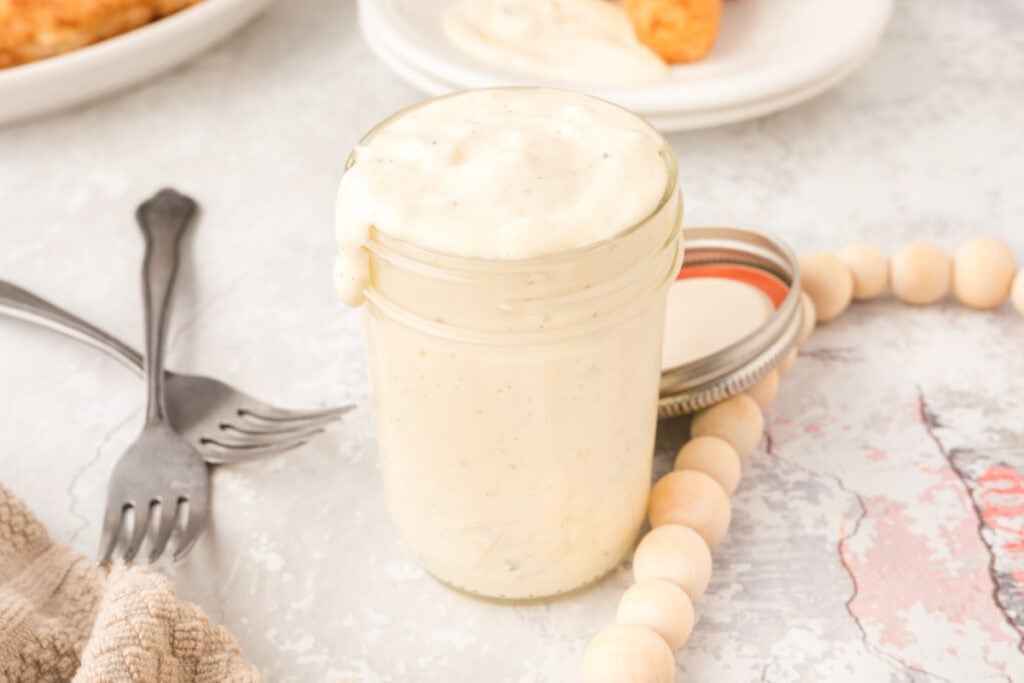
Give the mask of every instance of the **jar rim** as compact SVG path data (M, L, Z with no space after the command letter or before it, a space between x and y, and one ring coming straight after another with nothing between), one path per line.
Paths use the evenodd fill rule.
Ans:
M426 99L399 110L381 121L363 135L346 160L345 173L355 164L358 150L389 125L410 113L438 101L460 96L470 92L515 91L552 92L576 95L603 102L634 117L655 135L661 144L661 156L668 170L665 188L657 204L641 219L606 238L570 249L537 256L509 259L466 256L422 246L410 241L395 237L371 225L370 231L373 238L367 242L367 249L382 257L381 248L385 251L396 250L405 252L408 257L418 261L441 261L447 269L473 272L485 268L492 271L495 267L502 268L508 263L508 270L519 270L535 264L546 264L557 260L575 258L592 250L601 248L627 237L639 230L657 216L672 200L676 192L678 180L678 163L670 144L661 132L642 116L606 99L565 89L531 86L502 86L498 87L462 90Z

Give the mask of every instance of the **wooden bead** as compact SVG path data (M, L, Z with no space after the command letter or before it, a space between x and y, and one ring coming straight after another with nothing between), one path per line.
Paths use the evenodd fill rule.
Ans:
M807 293L814 305L818 322L826 322L836 318L846 309L852 300L853 288L853 277L845 264L832 254L818 252L804 255L800 259L800 272L803 291Z
M853 278L853 299L858 300L868 300L876 298L885 291L889 280L889 264L885 253L879 247L864 243L855 243L847 246L837 252L837 256L849 269Z
M806 292L801 291L802 311L802 320L800 333L798 343L802 345L811 335L816 325L817 316L813 302Z
M780 382L780 374L777 370L773 370L766 375L760 380L748 388L746 392L758 405L762 410L766 410L772 404L778 393Z
M779 365L778 369L779 369L781 375L784 375L790 371L795 364L798 354L797 349L793 349L782 361Z
M1016 275L1011 292L1011 300L1014 307L1022 314L1024 314L1024 270L1022 270Z
M675 663L673 651L661 636L648 628L632 624L620 624L603 629L588 645L583 654L580 679L582 683L673 683L675 676Z
M648 508L649 519L653 528L668 524L676 524L691 528L700 534L710 548L714 548L726 535L731 521L731 507L727 493L713 478L703 472L692 470L680 470L666 474L655 485L651 491Z
M680 587L694 601L704 594L711 577L712 561L710 550L700 535L688 527L670 524L655 528L648 532L639 543L633 557L633 577L637 583L650 579L664 579Z
M678 651L692 634L695 618L693 603L684 591L676 585L663 579L650 579L631 586L621 597L617 611L617 623L638 625L648 628L661 636L673 651Z
M760 407L749 395L741 394L694 414L691 424L691 436L717 436L729 442L744 460L754 451L763 436L764 422Z
M741 459L735 449L723 439L712 436L696 437L684 444L678 453L674 465L674 470L690 470L704 473L713 479L730 495L735 491L741 478L742 468Z
M890 261L891 284L894 295L903 302L914 305L926 305L940 301L948 295L952 281L952 261L948 255L937 246L926 243L914 243L906 245L895 252Z
M996 308L1004 302L1009 295L1016 271L1016 260L1010 247L1000 240L989 237L979 237L971 240L960 246L954 254L953 267L953 289L955 297L963 304L976 309L985 310Z

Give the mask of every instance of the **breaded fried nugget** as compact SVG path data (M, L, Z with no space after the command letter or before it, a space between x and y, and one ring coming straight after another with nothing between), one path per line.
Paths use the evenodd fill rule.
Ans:
M94 43L130 30L195 3L200 0L0 0L0 69L57 55Z
M624 0L624 6L631 19L636 35L640 41L670 63L683 63L696 61L707 55L713 45L719 28L723 0Z

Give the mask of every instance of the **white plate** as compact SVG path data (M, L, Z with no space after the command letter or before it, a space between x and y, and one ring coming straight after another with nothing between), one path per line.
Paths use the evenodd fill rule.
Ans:
M80 104L145 80L186 60L207 49L239 28L268 6L271 0L204 0L194 6L124 34L66 54L15 67L0 70L0 125Z
M724 107L673 112L647 113L646 117L657 127L664 131L674 131L698 129L750 119L789 107L811 98L832 87L858 68L870 55L875 45L870 44L846 64L833 73L795 89L730 107ZM375 54L398 76L415 87L431 95L441 95L460 89L459 85L441 81L424 71L416 65L408 62L399 54L393 52L388 40L378 34L376 15L360 13L360 26Z
M881 37L891 12L892 0L726 0L720 37L710 56L697 64L672 67L670 78L658 83L616 87L593 87L547 81L502 72L472 60L447 43L438 18L450 0L360 0L360 18L369 44L403 78L430 92L444 92L454 89L519 84L573 87L611 100L654 119L681 122L667 127L672 129L702 127L763 114L810 97L837 82L866 58ZM415 75L395 65L396 58L413 67ZM426 89L427 81L436 87Z

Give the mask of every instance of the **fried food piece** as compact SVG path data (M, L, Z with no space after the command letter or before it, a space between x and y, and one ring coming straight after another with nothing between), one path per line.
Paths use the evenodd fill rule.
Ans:
M0 68L13 66L61 54L118 35L196 3L201 0L0 0Z
M624 7L629 15L638 39L644 44L670 63L685 63L700 60L710 51L717 35L721 18L722 0L624 0Z

